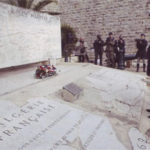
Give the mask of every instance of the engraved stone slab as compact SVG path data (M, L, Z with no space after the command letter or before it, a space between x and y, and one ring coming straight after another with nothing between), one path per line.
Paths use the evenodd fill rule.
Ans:
M67 85L62 88L68 91L73 95L76 96L74 95L78 95L84 90L80 88L80 87L73 83L71 83Z
M147 139L149 138L143 137L145 136L141 134L139 130L135 128L131 128L129 132L129 136L133 147L133 150L150 150L150 140Z
M58 17L53 16L29 10L16 7L2 3L0 3L0 68L2 68L26 64L37 62L50 58L52 59L61 58L61 41L60 22L60 18Z
M114 69L106 68L102 68L101 70L92 74L88 76L87 77L86 79L92 87L98 91L101 98L99 101L105 105L105 110L113 110L115 113L120 114L123 116L128 116L128 118L136 120L140 120L141 112L142 105L145 98L145 94L146 84L141 80L144 80L144 76L138 75L133 73L121 71Z
M44 98L37 98L35 99L29 100L27 104L22 107L17 109L12 105L14 109L7 110L9 109L3 109L3 111L0 111L0 146L2 150L62 150L111 150L126 150L126 148L120 143L115 134L111 126L111 125L107 119L78 110L66 105L61 104L57 102L48 100ZM2 108L5 102L0 103L0 107ZM8 111L10 113L4 113ZM11 104L9 104L9 108Z
M75 84L73 83L71 83L63 87L62 94L61 92L62 98L62 99L66 100L64 101L72 102L78 99L81 94L83 90L83 89L78 86Z

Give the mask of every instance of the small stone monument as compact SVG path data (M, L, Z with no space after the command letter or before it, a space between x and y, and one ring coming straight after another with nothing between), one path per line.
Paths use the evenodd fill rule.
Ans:
M66 84L68 85L64 86L61 94L62 98L66 101L72 102L78 99L81 94L83 91L84 90L75 84L73 83L69 83L71 84Z

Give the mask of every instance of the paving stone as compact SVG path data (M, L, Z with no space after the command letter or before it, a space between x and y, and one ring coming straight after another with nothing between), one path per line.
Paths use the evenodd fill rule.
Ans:
M150 150L150 140L147 138L141 133L140 132L139 130L135 128L131 128L129 132L129 136L133 147L133 150Z

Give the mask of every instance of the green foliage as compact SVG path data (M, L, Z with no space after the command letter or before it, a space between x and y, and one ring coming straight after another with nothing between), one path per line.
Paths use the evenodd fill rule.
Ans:
M18 0L18 5L23 8L26 8L27 6L28 1L26 0Z
M34 11L39 11L47 5L51 3L57 3L57 0L43 0L39 1L34 7L33 4L34 0L9 0L9 3L12 5L24 8L31 9L36 10Z
M75 45L77 41L77 39L76 34L74 30L71 26L64 24L63 26L62 24L61 31L62 45L62 55L65 56L65 52L69 53L67 54L70 55L71 55L72 51L75 50Z
M44 7L49 4L54 2L57 3L57 1L55 0L44 0L40 2L34 7L34 10L39 11Z

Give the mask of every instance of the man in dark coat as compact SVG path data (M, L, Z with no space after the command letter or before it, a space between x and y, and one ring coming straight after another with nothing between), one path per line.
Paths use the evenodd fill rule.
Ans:
M136 39L137 44L136 45L136 46L138 50L136 55L137 57L137 72L139 71L140 63L141 58L143 61L143 72L145 72L146 64L145 64L146 50L147 44L148 44L146 40L145 39L145 35L143 34L141 34L141 38L140 39Z
M115 40L113 36L113 33L111 32L110 31L109 36L106 40L106 50L107 62L107 66L110 67L115 68L115 50L116 44Z
M146 111L150 113L150 109L146 109ZM150 120L150 115L148 117Z
M150 76L150 45L149 45L147 53L148 62L147 67L147 75Z
M118 40L116 42L116 57L118 65L118 69L124 69L125 67L124 62L125 48L125 42L121 35L120 35Z
M95 63L97 66L97 62L99 56L100 61L100 65L102 65L102 61L103 51L104 42L101 37L101 35L97 35L97 39L95 41L93 45L94 46L95 54Z

